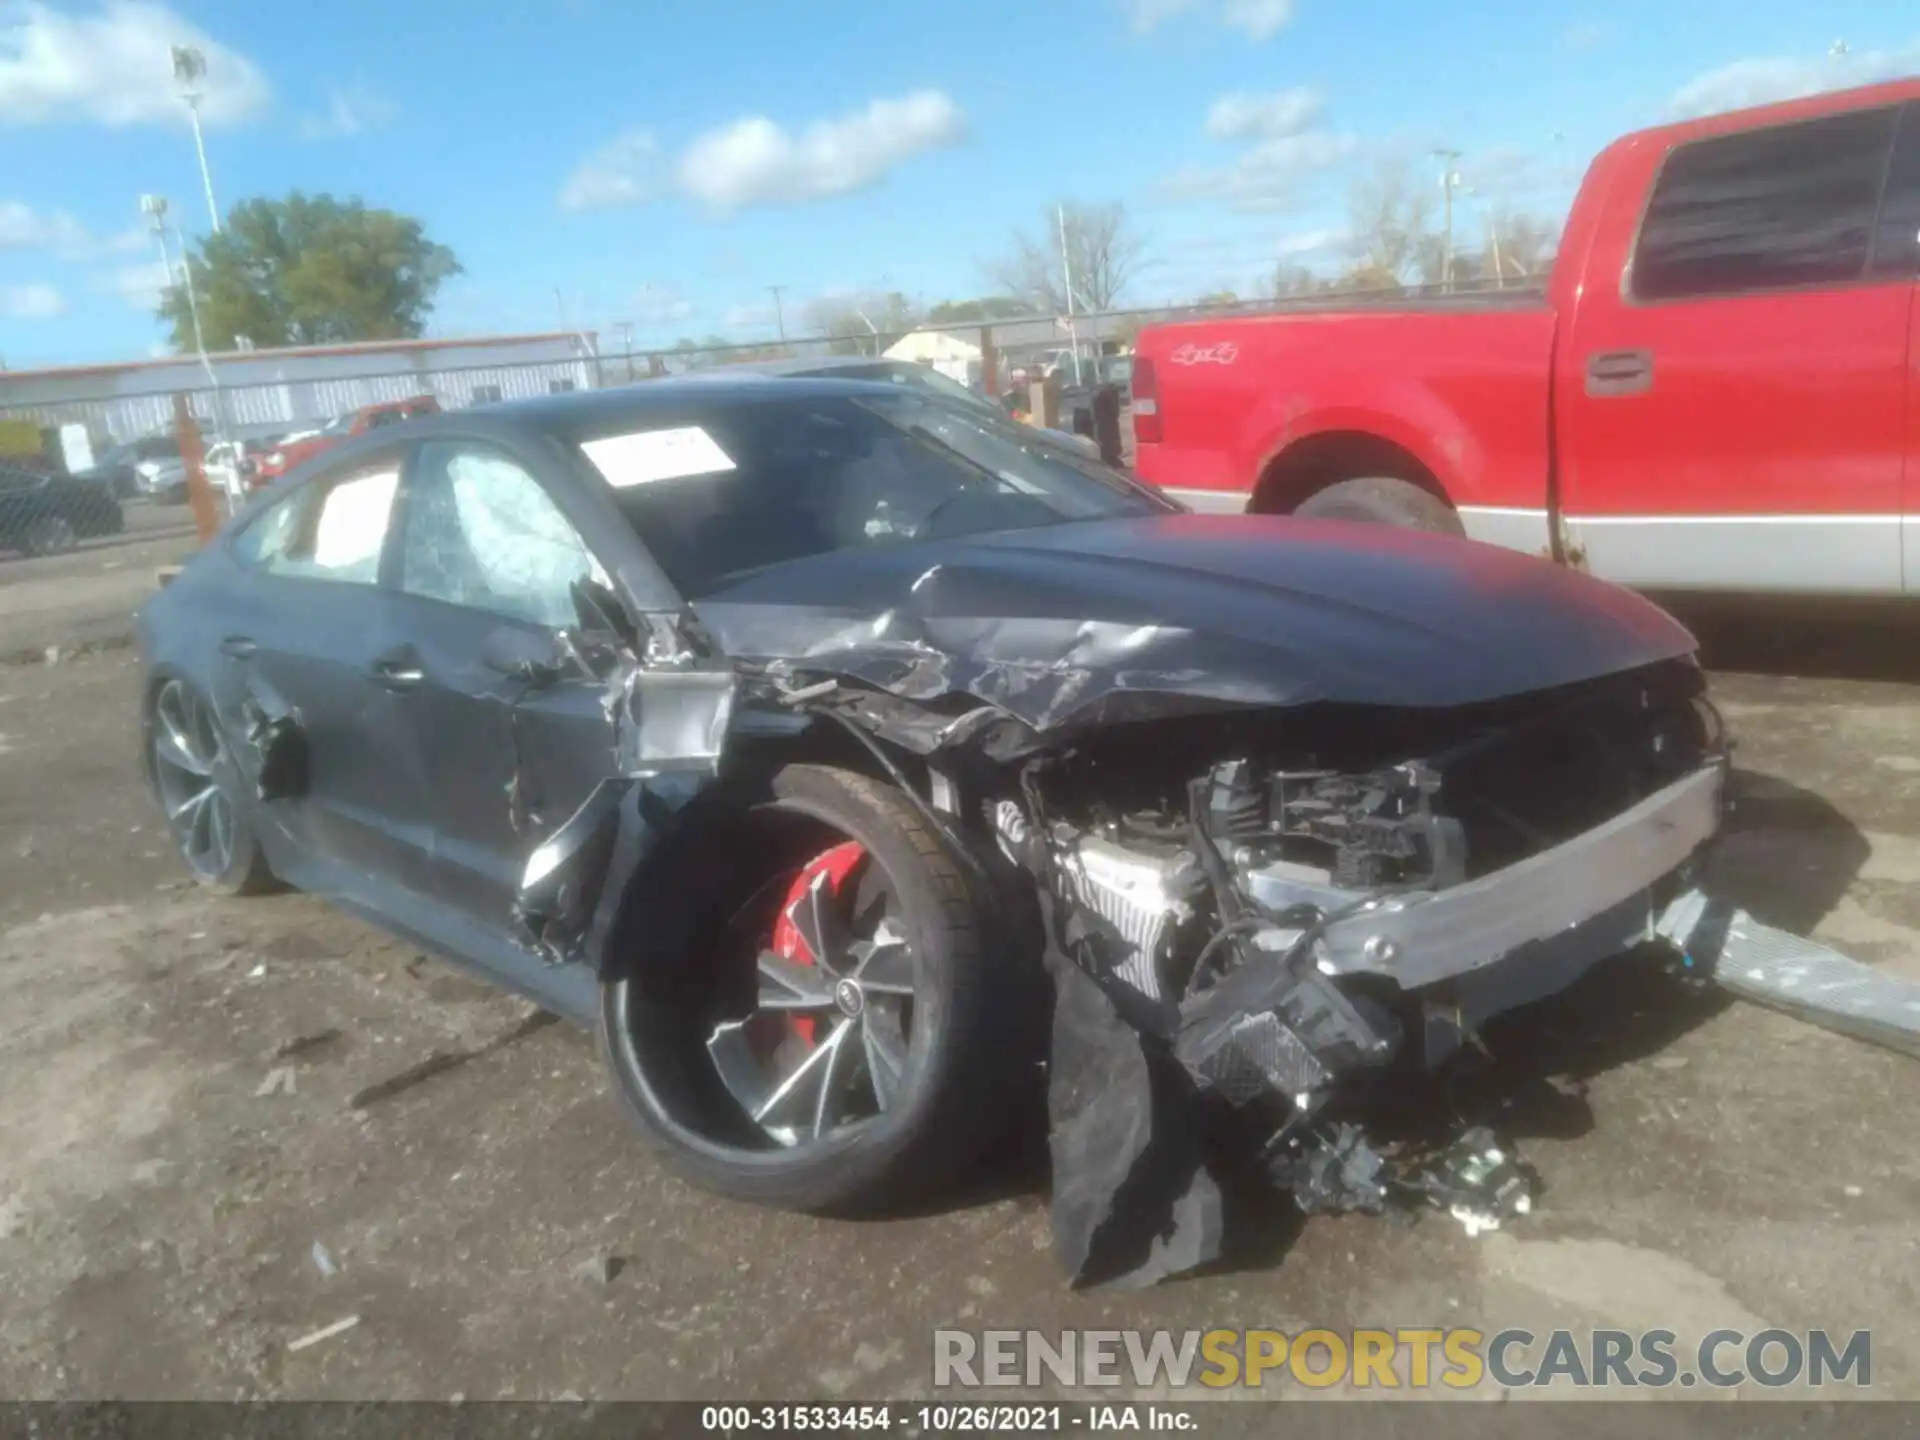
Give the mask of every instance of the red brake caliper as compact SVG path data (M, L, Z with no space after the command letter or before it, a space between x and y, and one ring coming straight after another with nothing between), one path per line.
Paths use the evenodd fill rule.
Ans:
M818 876L826 874L829 893L838 901L842 899L853 873L865 857L864 847L857 842L848 841L833 847L812 860L799 871L782 901L771 939L771 947L776 955L792 963L810 965L818 963L820 958L812 954L792 919L795 908L807 895ZM813 1017L797 1016L789 1020L792 1029L809 1047L815 1042L817 1022Z

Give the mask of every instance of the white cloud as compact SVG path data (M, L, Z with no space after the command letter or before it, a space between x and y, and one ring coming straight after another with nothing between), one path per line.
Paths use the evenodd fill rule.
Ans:
M772 329L776 323L776 311L770 302L734 304L722 314L720 323L723 330L734 331L745 329Z
M1325 254L1345 242L1346 234L1342 229L1329 227L1293 234L1282 238L1276 248L1277 255L1284 259L1292 259L1308 255Z
M359 89L330 90L328 105L323 113L307 117L301 124L302 135L310 139L347 138L384 127L396 117L399 108L391 101L371 92Z
M679 186L688 194L723 212L753 205L796 204L849 194L873 186L896 168L919 155L959 143L965 137L965 119L959 107L943 92L929 89L897 98L874 99L863 110L811 124L796 134L762 116L747 117L696 138L676 168Z
M1894 51L1870 51L1815 58L1793 57L1752 58L1736 61L1703 74L1681 87L1671 99L1671 109L1683 116L1696 116L1803 97L1818 93L1896 78L1920 65L1920 43Z
M795 133L764 116L745 117L697 136L678 158L669 164L655 135L646 129L628 130L585 159L566 180L558 197L562 209L575 210L644 203L674 190L723 213L755 205L792 205L849 194L870 187L915 156L959 143L967 131L963 113L945 93L929 89L900 97L875 99L859 111L813 123Z
M1239 32L1256 42L1268 41L1292 22L1295 0L1120 0L1132 28L1139 34L1149 34L1172 21L1196 12L1226 28Z
M647 284L632 300L631 323L640 331L686 322L699 314L699 308L675 286Z
M1244 210L1262 210L1290 204L1303 181L1353 156L1360 149L1356 137L1319 126L1323 102L1312 89L1299 88L1261 94L1238 92L1223 95L1208 108L1204 131L1213 139L1249 143L1226 165L1189 167L1170 176L1165 188L1174 198L1224 201Z
M20 201L0 200L0 250L29 250L48 251L64 259L85 259L103 255L132 253L152 243L150 232L141 226L135 225L109 236L96 238L81 222L65 211L43 211Z
M15 320L37 320L53 318L63 314L67 308L64 296L54 286L41 283L0 287L0 317Z
M150 313L158 308L163 290L172 282L166 265L157 260L124 266L95 277L94 289L119 295L130 307Z
M1223 0L1222 23L1247 35L1249 39L1258 42L1270 39L1291 23L1293 16L1293 0Z
M1317 118L1322 108L1322 101L1317 92L1307 88L1295 88L1264 94L1237 92L1223 95L1209 107L1205 124L1206 133L1216 139L1275 139L1299 134Z
M1163 24L1184 14L1195 8L1200 0L1120 0L1133 29L1142 34L1150 33Z
M20 201L0 201L0 249L69 249L88 243L90 238L84 226L68 213L56 211L42 212Z
M563 210L579 210L640 203L654 198L658 191L660 153L657 141L652 132L637 129L624 132L581 163L566 180L558 199Z
M185 126L189 120L172 76L168 47L181 44L199 49L207 62L200 111L204 125L217 127L241 123L263 110L272 98L269 83L258 66L153 0L117 0L75 11L57 10L40 0L14 0L0 8L0 126L80 121L116 127L154 123Z

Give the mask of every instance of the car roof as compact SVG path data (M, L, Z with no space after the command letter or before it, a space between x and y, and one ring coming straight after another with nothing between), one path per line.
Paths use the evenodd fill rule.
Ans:
M292 474L332 473L343 463L403 441L449 435L529 433L578 441L645 427L653 415L684 417L690 409L710 412L808 397L899 397L900 386L881 381L749 376L717 378L672 377L595 390L572 391L447 410L410 419L401 427L380 427L352 437L302 462Z
M757 373L739 376L668 377L598 390L579 390L483 405L411 422L408 433L458 429L461 414L520 423L530 428L567 437L607 432L627 423L644 423L649 415L662 412L679 413L692 406L710 409L780 402L807 397L897 396L899 387L884 382L806 377L783 379Z
M896 366L915 363L883 356L879 357L859 355L835 355L822 357L743 362L726 368L761 375L789 375L830 377L831 372L856 368L869 369L881 366ZM699 372L699 378L709 382L726 378L725 372L709 371Z

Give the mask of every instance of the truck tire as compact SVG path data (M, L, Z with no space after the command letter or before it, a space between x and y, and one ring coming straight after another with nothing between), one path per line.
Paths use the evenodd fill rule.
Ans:
M959 1180L1002 1128L1029 1058L1021 1055L1019 963L975 874L898 790L861 774L811 765L792 765L777 774L758 814L815 821L830 848L815 862L859 858L835 873L852 883L864 873L906 948L900 957L910 965L905 1060L892 1072L897 1090L866 1119L807 1136L758 1134L757 1116L730 1097L699 1006L682 1008L699 971L713 971L719 947L699 946L686 976L648 978L627 973L603 982L599 1040L618 1100L644 1139L693 1183L730 1198L807 1213L854 1214L891 1209ZM806 1017L801 1054L829 1045L844 1016L828 1007ZM856 989L848 1014L903 998L901 991L860 1000ZM865 976L832 958L834 975ZM851 902L849 918L871 905Z
M1293 513L1305 518L1333 519L1386 524L1462 537L1466 534L1457 512L1447 503L1412 482L1390 477L1362 477L1339 482L1320 490L1301 503Z

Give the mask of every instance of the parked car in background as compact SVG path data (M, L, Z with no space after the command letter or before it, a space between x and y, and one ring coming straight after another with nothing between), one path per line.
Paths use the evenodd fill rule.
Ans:
M187 473L183 460L177 452L165 456L139 461L134 465L136 493L159 503L184 503L188 497Z
M722 378L746 373L789 377L877 381L900 386L971 407L1002 419L1007 418L1007 409L925 364L910 361L854 356L749 363L693 373L697 377ZM1080 452L1097 456L1097 448L1087 437L1065 430L1045 429L1047 436Z
M256 464L254 480L257 488L263 487L304 461L351 437L417 417L439 413L441 408L435 396L423 395L400 401L370 404L339 416L321 428L298 437L287 437L260 457Z
M120 504L108 485L73 477L0 465L0 549L20 551L33 556L56 554L72 548L80 539L116 533L123 529L124 519Z
M79 473L77 477L105 483L115 497L124 500L142 493L136 468L140 463L178 459L178 443L170 433L159 433L117 443L104 452L93 467Z
M236 499L243 496L253 487L253 482L260 460L283 444L288 437L278 436L267 438L254 438L218 442L208 447L205 462L206 475L210 483Z
M1133 373L1137 472L1195 507L1368 520L1465 535L1555 557L1640 588L1737 592L1920 593L1920 355L1914 285L1920 277L1920 77L1661 127L1615 141L1593 161L1572 208L1544 293L1285 313L1151 327L1139 337Z

